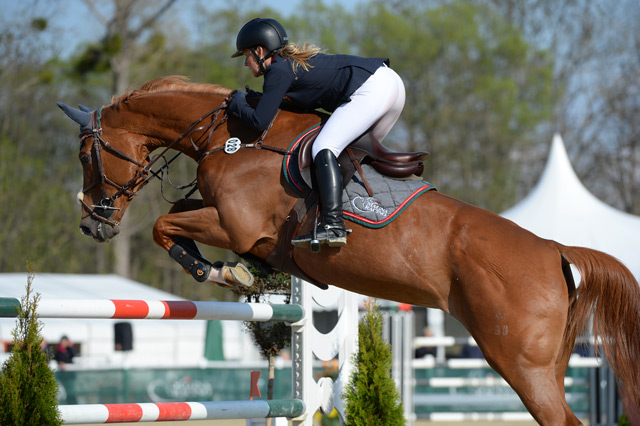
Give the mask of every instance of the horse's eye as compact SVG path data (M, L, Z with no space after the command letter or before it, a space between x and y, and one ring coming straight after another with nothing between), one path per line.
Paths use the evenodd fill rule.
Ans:
M90 156L88 155L81 155L80 158L81 163L84 165L88 164L90 161Z

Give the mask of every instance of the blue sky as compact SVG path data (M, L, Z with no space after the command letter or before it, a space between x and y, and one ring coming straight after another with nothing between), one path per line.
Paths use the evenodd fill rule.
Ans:
M55 48L64 56L68 56L79 43L99 40L104 32L104 27L93 14L82 0L58 0L54 1L38 0L0 0L0 8L3 12L0 18L0 24L9 25L18 17L27 13L33 13L37 16L49 17L49 29L55 29L60 36L54 40ZM194 12L200 4L209 8L221 7L226 8L230 4L225 0L178 0L169 12L188 25L194 20ZM255 5L256 10L267 6L280 11L285 16L300 6L302 0L235 0L237 4L244 5L243 9L248 9L249 5ZM344 7L350 8L366 0L352 0L345 5L345 1L335 0L321 0L325 5L340 4ZM92 0L101 6L112 4L113 0Z

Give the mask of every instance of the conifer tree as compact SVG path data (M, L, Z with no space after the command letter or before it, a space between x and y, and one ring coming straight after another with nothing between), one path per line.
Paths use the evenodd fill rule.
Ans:
M407 424L403 414L403 405L395 383L391 377L392 357L390 346L382 337L382 315L379 310L379 306L369 302L365 316L359 321L358 352L353 355L354 369L344 395L346 416L345 426L403 426Z
M0 375L0 424L4 425L37 426L45 425L52 426L61 425L62 421L57 406L58 386L54 378L54 374L49 367L49 356L41 348L42 339L41 335L42 323L38 320L36 309L39 298L39 294L32 295L31 286L34 277L33 273L29 272L25 295L21 300L16 328L12 331L13 339L13 351L11 357L3 363Z

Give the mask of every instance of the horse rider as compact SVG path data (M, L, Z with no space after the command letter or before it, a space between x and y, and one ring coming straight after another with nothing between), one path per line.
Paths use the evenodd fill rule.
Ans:
M324 53L319 47L306 43L299 45L289 43L287 34L283 26L274 19L256 18L245 24L239 31L236 41L237 50L232 57L246 56L244 64L252 73L254 77L264 77L262 94L254 110L246 101L247 92L239 91L233 96L228 109L230 114L241 119L246 126L262 131L266 129L275 117L284 97L291 101L292 106L308 110L320 108L332 113L314 143L312 153L318 188L322 218L316 229L317 240L332 247L346 246L347 232L342 215L342 180L337 159L340 154L349 144L368 131L380 142L385 137L397 120L404 106L405 98L404 84L396 72L391 69L387 58L366 58L349 55L332 55ZM292 245L300 247L309 247L314 236L312 232L292 239Z

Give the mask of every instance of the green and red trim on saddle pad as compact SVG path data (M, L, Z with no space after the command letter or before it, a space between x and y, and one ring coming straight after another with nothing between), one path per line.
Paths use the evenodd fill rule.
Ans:
M349 181L343 193L343 214L344 218L371 228L380 228L390 223L415 200L418 196L436 188L428 182L419 180L403 180L393 179L382 175L369 165L363 163L362 168L374 192L370 197L357 171ZM318 130L321 122L298 135L289 147L290 154L286 154L283 160L283 170L286 180L296 192L303 196L309 192L309 188L301 176L298 163L298 154L301 141L311 133Z

